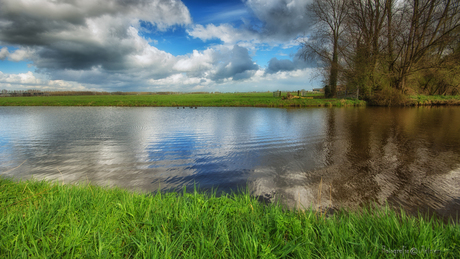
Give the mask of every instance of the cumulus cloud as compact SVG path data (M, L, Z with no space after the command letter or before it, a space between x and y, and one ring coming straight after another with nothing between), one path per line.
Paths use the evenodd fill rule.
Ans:
M173 67L176 71L183 72L187 72L191 74L195 74L196 75L202 73L199 71L204 71L212 68L213 64L215 62L213 53L217 50L213 49L209 49L209 48L201 52L194 50L192 54L183 56L181 58Z
M33 50L21 48L22 49L18 49L12 53L9 54L8 59L11 61L17 62L32 58L34 54L34 52Z
M133 61L142 60L138 55L157 53L164 59L167 55L153 48L146 51L142 48L149 44L137 35L140 20L154 24L158 30L163 30L171 26L190 24L191 19L188 9L181 1L169 0L132 0L128 1L120 0L58 0L54 1L40 0L33 1L19 0L2 0L0 11L0 41L13 45L27 46L34 49L34 56L28 56L39 69L51 70L58 69L71 69L80 70L100 66L105 70L114 71L130 68ZM16 59L25 58L18 53L13 57ZM141 62L140 66L146 65Z
M294 57L293 60L285 59L281 59L279 60L275 57L269 61L267 69L265 71L266 74L271 74L276 73L282 71L293 71L295 70L309 68L314 67L314 64L308 63L302 60L297 57Z
M29 85L38 85L43 84L43 81L35 77L32 72L23 73L17 74L8 74L2 73L0 70L0 83L14 84Z
M205 26L198 24L187 30L188 34L193 37L198 38L204 41L216 38L226 43L233 44L246 41L254 44L267 43L273 45L285 45L289 47L296 45L294 39L305 32L311 24L310 19L306 14L306 7L309 1L303 0L246 0L244 3L253 15L257 18L259 22L252 22L246 21L244 25L237 28L227 23L218 25L210 24Z
M285 71L289 71L302 70L308 68L316 68L317 64L315 60L308 61L304 60L301 56L302 49L298 49L297 53L292 56L292 60L290 59L279 59L275 57L270 60L268 64L268 66L265 70L265 74L272 74Z
M14 90L17 89L37 89L45 91L49 90L56 91L62 90L63 91L82 91L87 90L98 91L103 90L96 86L84 85L76 82L72 82L61 80L50 80L42 76L38 76L30 71L24 73L12 74L4 73L0 71L0 89Z
M201 89L207 89L215 84L249 81L262 75L266 76L308 67L302 62L272 59L265 72L254 62L248 50L255 51L253 46L259 44L281 44L286 47L295 46L292 41L302 30L308 19L302 15L306 1L268 0L264 1L250 0L245 1L246 11L240 8L233 10L230 14L250 14L258 20L257 25L249 21L237 28L229 24L191 25L192 21L187 7L178 0L0 0L0 44L19 48L11 52L4 46L0 51L0 60L19 61L30 60L36 68L35 74L3 74L0 80L1 84L32 86L64 89L69 86L78 89L93 89L97 86L107 90L143 90L172 85ZM223 41L224 45L213 45L202 51L195 50L189 55L174 56L148 43L157 40L142 38L142 32L147 28L161 31L184 25L189 26L187 31L190 36L205 41L218 38ZM150 26L140 26L146 23ZM40 79L35 76L42 75Z
M215 55L218 57L215 59L220 61L216 66L216 69L211 73L210 78L213 80L220 80L228 78L232 78L234 80L239 80L249 78L257 69L258 71L259 66L253 62L246 48L235 45L232 50L216 52Z
M284 41L289 41L307 30L310 25L310 19L306 14L306 7L309 2L308 0L246 0L245 3L260 21L264 23L260 30L265 37L271 37L277 40Z
M237 45L235 45L231 48L224 46L217 46L214 48L210 48L202 52L194 51L192 55L182 56L172 68L180 72L184 72L191 77L200 77L212 80L219 81L224 79L239 80L245 79L251 76L259 67L252 59L247 49Z
M217 26L213 24L209 24L205 26L201 25L202 24L198 24L187 30L187 33L194 38L198 38L204 41L215 39L219 39L225 43L234 44L240 41L254 41L254 40L258 41L258 35L248 30L244 29L235 29L232 25L228 24L224 24Z
M0 60L4 60L8 57L9 53L8 49L5 47L3 47L0 51Z
M286 59L283 59L279 60L275 57L269 61L268 69L267 67L266 73L275 73L279 71L291 71L296 69L295 63L290 60Z

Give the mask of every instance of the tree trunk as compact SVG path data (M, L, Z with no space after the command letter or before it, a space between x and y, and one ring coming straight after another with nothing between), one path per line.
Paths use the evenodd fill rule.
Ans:
M392 33L393 27L392 29L393 23L392 25L393 7L393 0L388 0L386 1L387 7L387 31L388 51L387 56L389 79L390 83L390 87L396 87L396 85L394 73L394 64L393 37Z
M333 49L331 66L329 83L330 91L328 98L336 97L337 91L338 71L338 37L335 37L333 43Z

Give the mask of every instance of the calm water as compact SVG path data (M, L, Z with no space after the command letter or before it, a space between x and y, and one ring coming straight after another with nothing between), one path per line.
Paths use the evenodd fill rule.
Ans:
M227 192L249 185L253 193L268 198L280 199L289 206L314 206L355 207L371 201L405 207L409 210L435 211L441 216L454 215L460 210L460 107L420 108L330 108L288 109L264 108L179 108L51 107L0 107L0 174L25 179L32 177L69 182L88 181L101 185L117 186L148 192L197 184L204 189L214 187Z

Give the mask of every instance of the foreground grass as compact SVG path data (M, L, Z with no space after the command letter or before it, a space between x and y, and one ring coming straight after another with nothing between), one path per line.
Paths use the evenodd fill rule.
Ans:
M280 98L275 98L272 93L223 93L219 94L186 94L164 95L97 95L75 96L51 96L29 97L4 97L0 98L0 106L136 106L191 106L236 107L240 106L257 107L307 107L330 106L361 106L366 104L364 101L347 99L301 99L283 100ZM312 98L318 94L310 96Z
M446 225L435 219L427 220L405 216L400 217L388 209L365 210L359 213L341 211L326 219L313 211L286 211L277 205L263 206L247 193L217 197L196 192L179 194L175 193L148 195L137 194L120 189L111 189L87 185L61 185L43 181L16 182L0 177L0 257L5 258L62 258L93 258L97 257L154 258L279 258L287 257L306 258L383 258L391 257L458 258L460 246L460 230L458 225ZM418 249L415 256L410 254L412 248Z

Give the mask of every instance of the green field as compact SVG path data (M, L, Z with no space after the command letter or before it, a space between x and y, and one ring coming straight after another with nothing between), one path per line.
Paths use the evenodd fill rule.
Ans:
M280 98L275 98L272 93L226 93L210 94L183 94L161 95L93 95L71 96L50 96L28 97L4 97L0 98L0 106L132 106L137 107L148 106L159 107L164 106L169 107L173 106L224 107L236 107L240 106L255 107L307 107L330 106L360 106L365 105L364 101L348 99L319 99L322 94L311 94L310 97L318 99L299 99L283 100Z
M322 94L316 93L312 93L307 96L309 98L284 100L278 97L273 97L272 93L262 93L204 93L196 94L192 93L172 94L168 95L164 94L135 94L111 95L107 94L103 95L80 95L58 96L13 97L0 97L0 106L111 106L142 107L146 106L153 107L179 107L183 106L212 107L318 107L367 106L366 101L354 99L341 99L337 98L325 99ZM460 96L432 96L418 95L416 96L406 96L404 100L400 100L400 103L393 103L393 105L400 106L419 106L442 105L460 105ZM291 94L296 95L296 91Z
M238 258L439 258L458 258L460 249L460 227L456 223L445 224L436 218L410 217L402 212L398 214L387 208L365 209L359 212L340 211L328 217L312 210L301 211L285 210L279 205L263 205L246 192L218 197L197 191L178 193L172 192L147 195L114 188L106 188L83 184L69 185L33 180L18 182L0 177L0 258L7 258Z

